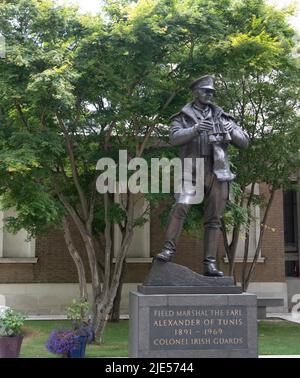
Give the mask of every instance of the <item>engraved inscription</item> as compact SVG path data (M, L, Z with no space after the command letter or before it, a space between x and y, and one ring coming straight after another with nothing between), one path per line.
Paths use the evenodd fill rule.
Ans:
M244 306L170 306L166 307L150 307L150 349L154 350L161 349L165 350L180 349L243 349L247 348L247 308Z

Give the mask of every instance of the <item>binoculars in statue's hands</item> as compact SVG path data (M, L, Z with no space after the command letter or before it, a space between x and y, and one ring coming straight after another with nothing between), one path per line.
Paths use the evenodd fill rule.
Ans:
M231 141L231 137L229 133L230 132L225 131L223 132L219 132L209 131L208 133L207 131L208 137L208 143L210 144L224 142L229 142Z
M208 136L208 142L209 144L225 142L230 142L231 140L230 132L226 129L224 124L221 121L220 123L210 122L209 121L210 125L208 128L208 121L205 121L205 129L201 127L203 125L199 124L200 128L199 132L206 132Z

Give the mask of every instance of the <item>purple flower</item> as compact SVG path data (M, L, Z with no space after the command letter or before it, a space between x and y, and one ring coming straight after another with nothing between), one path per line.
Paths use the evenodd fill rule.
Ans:
M60 354L67 355L69 351L70 351L78 346L78 340L76 336L72 330L66 330L62 329L60 330L56 330L52 331L48 339L45 344L46 347L49 352L56 354Z

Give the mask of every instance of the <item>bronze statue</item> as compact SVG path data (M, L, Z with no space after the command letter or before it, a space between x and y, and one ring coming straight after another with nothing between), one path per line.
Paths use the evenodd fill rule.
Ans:
M212 103L214 92L214 77L207 75L194 81L190 86L194 97L194 101L184 106L181 111L171 117L170 144L180 147L180 157L183 159L187 157L200 157L204 159L204 275L208 276L223 277L224 273L217 269L216 260L218 241L220 232L221 220L229 194L229 183L236 177L230 170L227 149L229 143L242 150L248 147L249 139L248 134L238 126L232 116L226 113L219 107ZM184 192L175 195L176 202L173 206L169 218L163 250L155 257L158 261L169 262L176 251L176 244L181 232L188 210L191 205L191 193Z

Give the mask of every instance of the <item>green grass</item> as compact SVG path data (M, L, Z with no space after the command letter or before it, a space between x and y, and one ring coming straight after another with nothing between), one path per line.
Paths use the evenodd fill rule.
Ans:
M258 329L259 329L259 354L266 355L300 355L300 324L290 322L281 320L270 320L266 321L260 321Z
M259 355L279 355L300 354L300 324L293 323L279 320L269 320L258 322L259 340ZM20 357L27 358L60 358L60 356L54 355L48 352L44 345L49 335L52 330L61 327L70 328L70 321L26 321L24 329L25 331L25 337L22 345ZM128 321L122 320L118 323L108 323L104 335L104 342L101 346L95 345L87 345L86 354L86 358L101 357L128 357Z
M49 335L53 329L62 328L72 328L69 321L41 321L26 321L24 326L25 336L22 345L20 357L27 358L62 358L58 355L55 355L48 352L45 347L45 343ZM86 358L101 357L128 357L128 321L121 320L119 323L108 323L104 335L104 343L101 345L87 345L86 352Z

